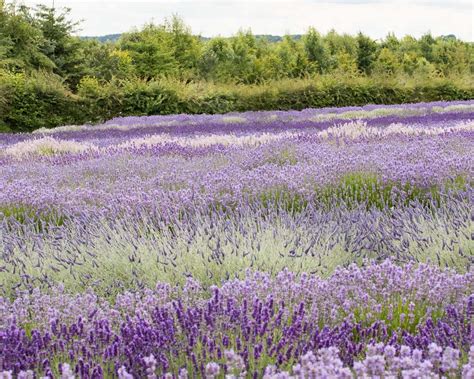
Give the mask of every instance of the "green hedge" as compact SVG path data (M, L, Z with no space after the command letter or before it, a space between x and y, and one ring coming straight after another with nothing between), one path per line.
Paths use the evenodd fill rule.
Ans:
M471 80L438 79L421 81L394 79L377 80L372 78L339 78L327 77L270 83L258 86L243 86L215 85L207 83L197 83L185 84L166 80L158 81L129 80L100 83L96 78L84 78L79 85L77 94L73 94L64 88L63 84L54 76L43 74L28 77L23 74L0 73L0 131L27 132L43 127L48 128L68 124L96 123L119 116L187 113L191 114L204 113L210 114L252 110L298 110L311 107L337 107L369 104L390 104L433 101L440 100L463 100L474 99L474 86Z
M0 73L0 92L2 100L0 104L0 130L4 131L25 132L31 131L42 127L51 128L60 125L84 121L81 117L81 109L83 106L80 98L74 95L65 89L62 83L54 76L50 75L40 74L33 76L26 76L23 74Z

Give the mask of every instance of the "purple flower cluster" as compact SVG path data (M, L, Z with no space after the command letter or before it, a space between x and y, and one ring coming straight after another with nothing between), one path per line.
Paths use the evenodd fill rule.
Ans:
M276 370L305 370L323 360L330 370L339 351L341 364L352 369L360 375L368 376L400 370L432 370L438 374L459 370L459 359L474 343L472 316L474 312L474 271L463 275L426 265L401 267L387 261L362 268L354 265L346 269L339 269L328 280L305 274L297 276L288 271L279 273L273 280L268 274L259 272L249 273L247 279L230 281L207 290L191 278L182 289L160 282L155 288L133 293L125 292L117 297L113 305L90 292L80 295L69 295L58 289L52 293L21 294L12 302L4 298L0 304L0 344L0 370L17 372L29 370L51 376L60 369L54 362L67 363L78 376L96 378L117 373L122 377L149 377L171 373L176 376L185 368L190 375L211 376L221 372L237 375L244 371L256 377L273 372L267 366L274 365ZM311 351L323 357L316 361L307 354ZM404 357L409 357L414 363L407 363ZM293 366L302 359L302 367Z
M381 377L390 378L400 377L417 379L422 378L438 378L440 373L451 375L455 375L461 372L462 379L471 379L474 375L474 344L470 349L468 361L460 370L459 351L448 347L444 350L434 343L430 344L427 357L423 360L423 352L418 349L411 349L407 346L401 346L398 356L396 349L391 345L380 344L368 345L367 356L362 362L356 362L354 372L340 361L338 349L333 347L320 349L316 355L310 351L301 358L301 362L293 366L291 374L285 371L280 371L273 365L267 366L262 374L263 379L330 378L343 379ZM237 374L227 374L225 378L245 378L247 373L241 357L232 350L225 351L226 362L224 366L226 370ZM204 378L213 379L217 377L221 371L220 365L215 362L208 362L205 367ZM146 375L147 379L156 379L155 368L156 360L153 355L143 359L147 367ZM75 377L68 364L61 364L61 379L71 379ZM123 365L117 371L118 379L134 379L133 375L129 374ZM18 377L22 379L34 378L32 370L19 372ZM188 370L182 368L177 376L180 379L189 379ZM12 370L1 372L3 378L12 379ZM171 379L177 377L170 373L166 373L163 377Z
M424 356L422 351L418 349L412 349L406 345L401 346L398 352L392 345L379 344L367 346L367 354L365 360L354 363L354 370L349 369L339 358L338 349L333 347L320 349L316 355L310 351L301 358L301 362L292 367L292 374L280 371L274 366L268 366L265 370L263 377L265 379L327 378L350 379L355 377L360 378L394 378L399 377L416 379L421 378L438 378L440 373L456 376L460 372L459 351L448 347L444 350L434 343L430 344L428 354ZM471 378L474 374L474 346L471 346L468 363L462 367L462 378ZM232 359L236 360L235 355L231 350ZM205 377L215 378L211 374Z

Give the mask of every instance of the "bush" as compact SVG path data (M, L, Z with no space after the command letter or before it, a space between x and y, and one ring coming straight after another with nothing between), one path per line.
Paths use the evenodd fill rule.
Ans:
M238 85L203 83L185 83L174 80L166 79L148 81L132 77L124 80L114 79L104 83L93 77L85 77L79 82L77 96L66 90L61 81L55 76L43 73L30 76L22 74L0 73L0 131L30 131L43 127L49 128L65 124L95 123L119 116L187 113L192 114L205 113L212 114L236 111L287 110L291 109L300 110L306 108L354 106L368 104L391 104L448 100L466 100L474 98L474 88L472 80L456 80L445 78L434 78L429 80L397 77L385 78L319 76L311 79L291 80L287 79L260 85Z
M236 86L220 85L203 87L199 85L188 85L189 90L177 89L182 105L178 113L223 113L233 111L288 110L292 109L299 110L307 108L354 106L369 104L392 104L441 100L466 100L474 98L474 88L472 83L440 78L432 80L428 83L424 81L418 82L412 80L402 81L398 78L382 79L375 79L363 77L355 78L340 78L328 76L317 77L317 78L301 80L283 80L262 85L244 85Z
M0 92L3 100L0 106L0 129L9 131L24 132L31 131L42 127L49 128L63 124L67 124L77 122L82 122L79 103L79 98L66 90L61 81L54 75L50 74L38 73L32 76L27 76L21 73L4 73L0 73Z
M165 114L183 113L177 93L173 89L169 88L157 81L153 81L147 82L143 80L137 79L133 81L128 81L124 83L123 90L124 98L121 112L125 115L142 115Z
M113 80L109 82L101 83L97 78L85 76L87 77L82 78L78 85L77 93L84 109L83 114L87 116L87 122L90 123L98 122L115 117L120 114L120 110L122 106L123 98L123 93L118 86L116 80Z

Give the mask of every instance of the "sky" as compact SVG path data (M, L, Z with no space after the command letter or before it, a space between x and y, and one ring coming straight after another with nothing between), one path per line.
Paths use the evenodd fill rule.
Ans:
M119 0L54 0L55 7L68 7L72 9L72 18L83 21L78 35L95 36L125 32L151 21L159 23L174 14L179 15L192 30L194 34L210 37L219 35L228 36L235 34L240 29L251 29L254 34L268 34L279 35L304 33L310 25L324 33L332 29L340 33L354 34L361 31L375 39L383 38L389 32L393 32L399 37L409 34L418 37L427 32L431 32L434 36L452 34L466 41L473 41L474 31L473 0L307 0L244 0L240 1L212 0L195 1L187 0L155 0L141 1ZM18 0L15 2L30 5L40 3L51 5L53 0Z

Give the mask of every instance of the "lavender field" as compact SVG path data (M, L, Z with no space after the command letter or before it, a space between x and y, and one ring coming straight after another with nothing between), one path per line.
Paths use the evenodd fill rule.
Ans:
M474 378L474 100L396 105L237 113L221 115L184 115L115 118L101 125L66 126L24 134L0 134L0 378L439 378Z

